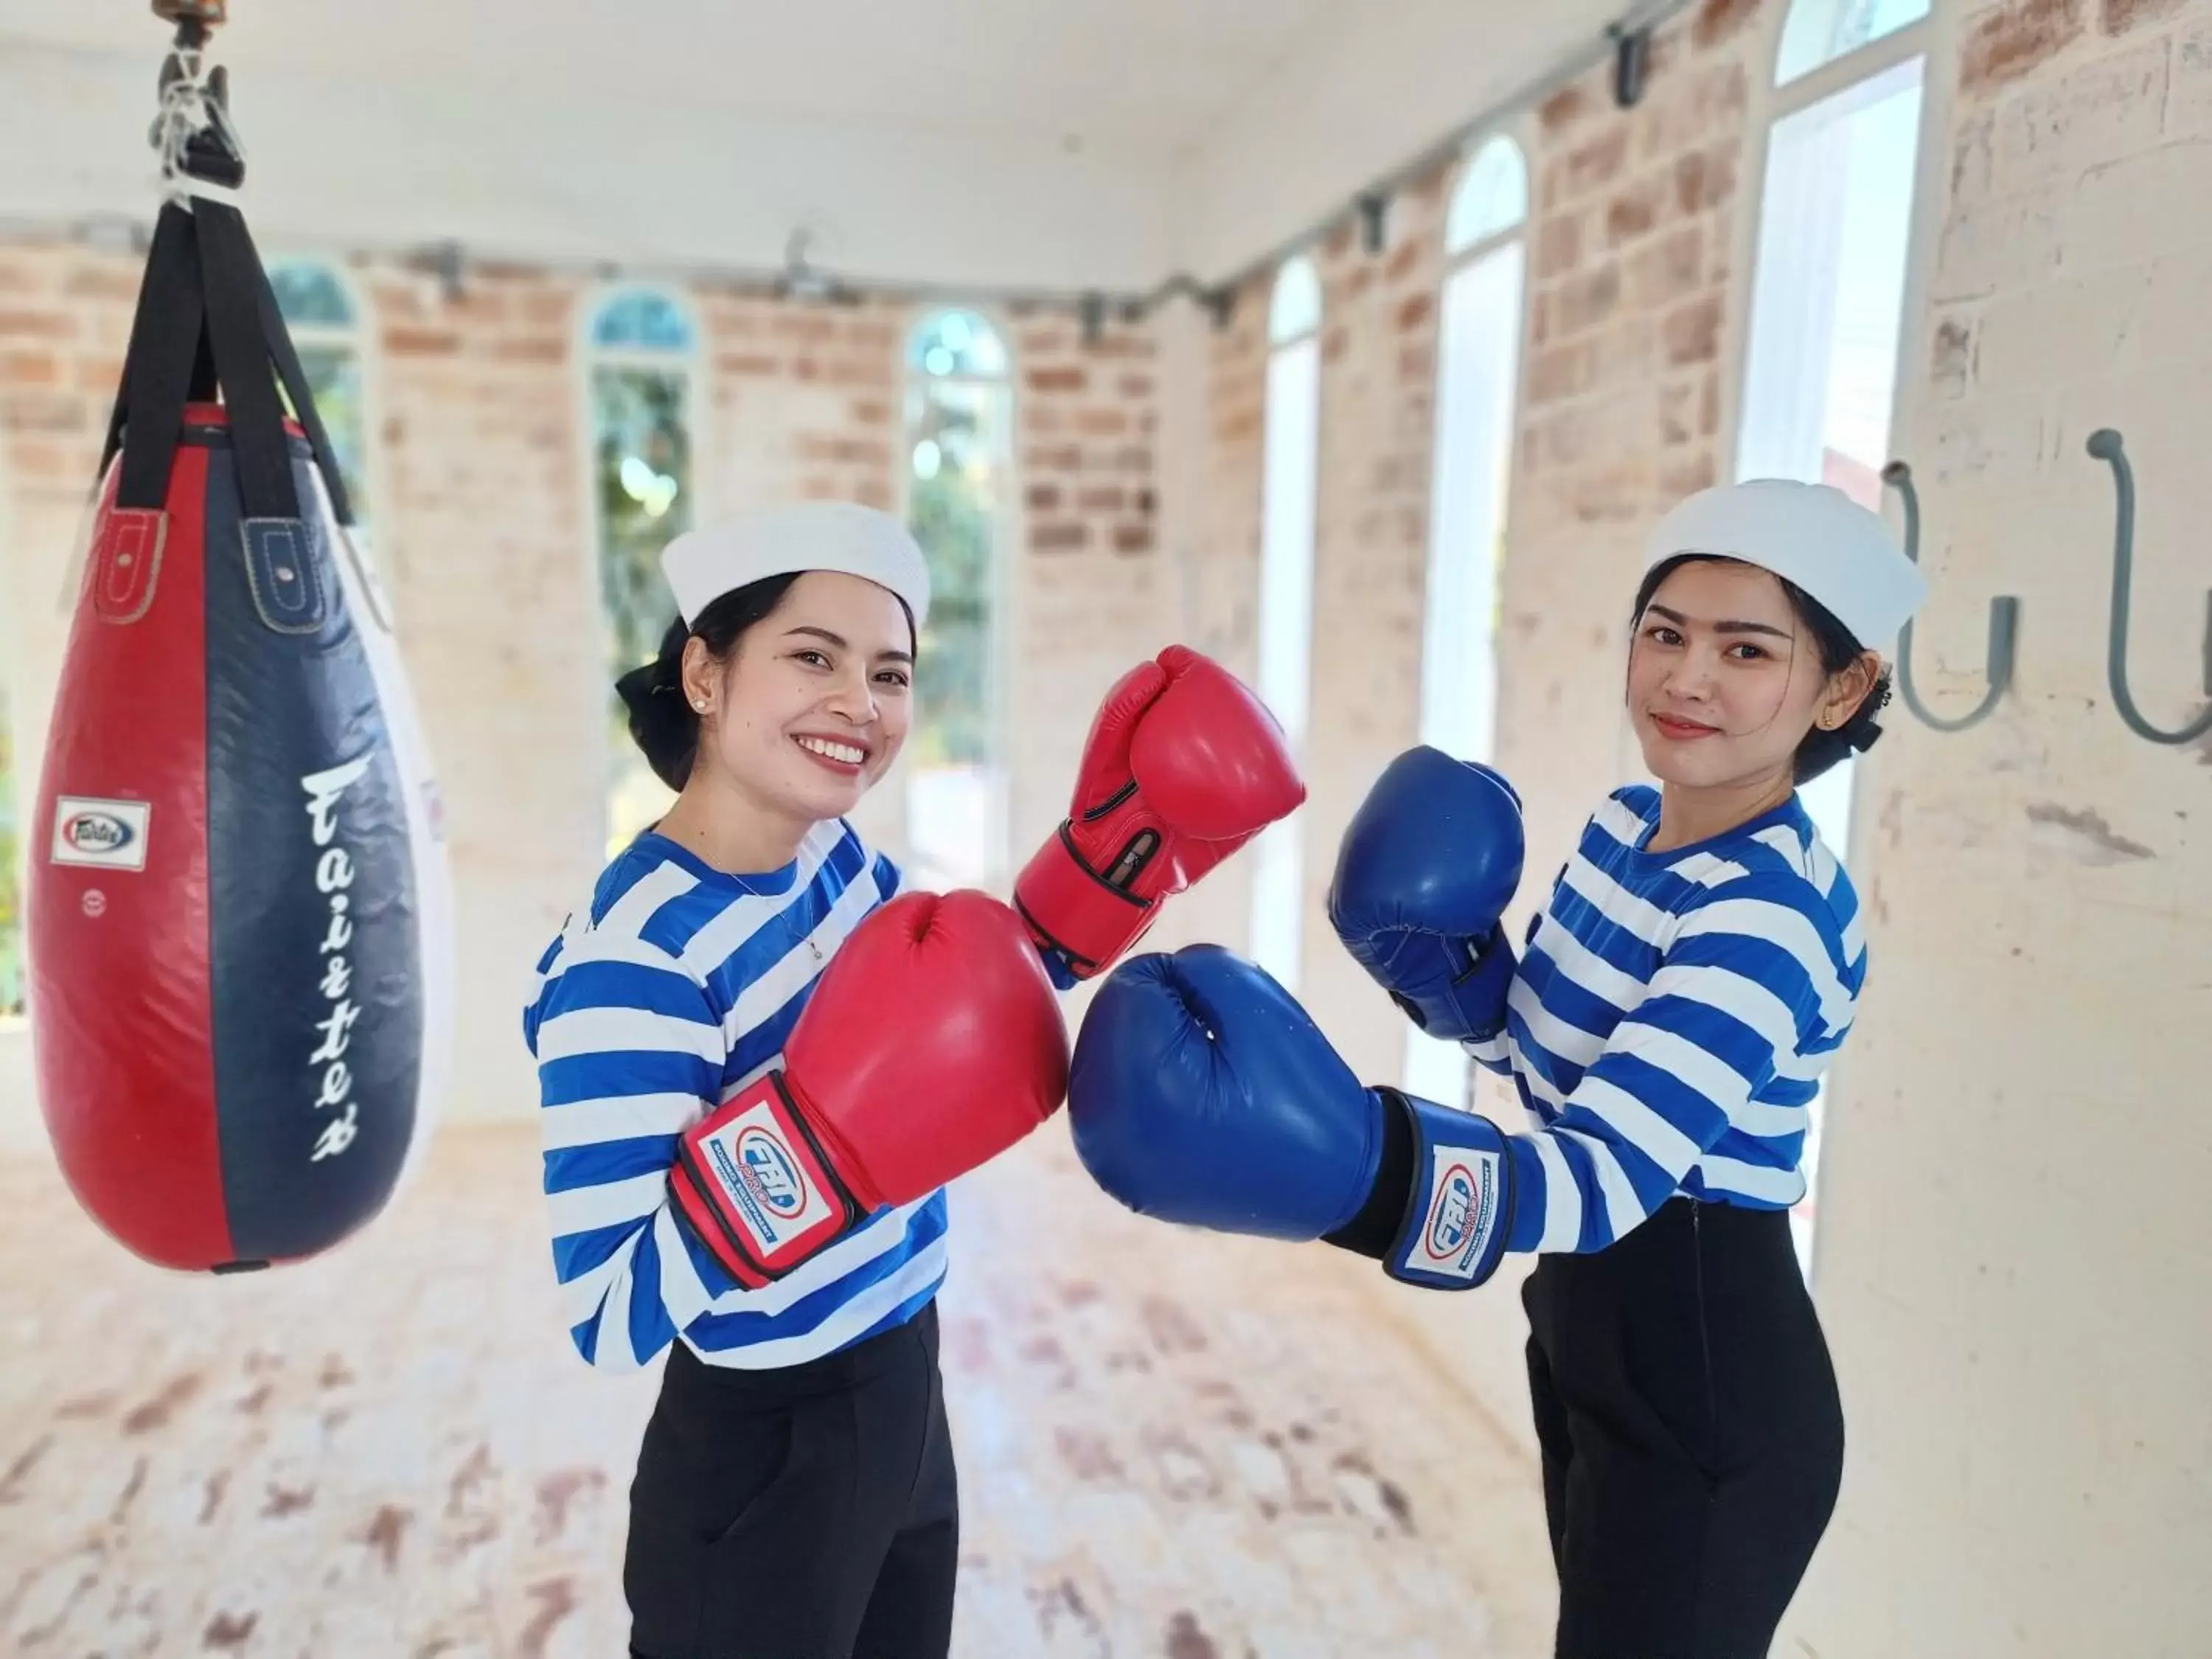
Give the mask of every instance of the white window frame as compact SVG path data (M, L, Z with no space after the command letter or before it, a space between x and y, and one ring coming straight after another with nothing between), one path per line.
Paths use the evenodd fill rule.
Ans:
M1730 284L1729 338L1741 343L1735 373L1722 377L1720 422L1725 477L1741 477L1746 459L1742 422L1753 371L1752 336L1759 292L1758 255L1764 230L1765 184L1773 131L1781 122L1920 58L1920 125L1915 159L1915 197L1906 244L1898 350L1888 418L1891 451L1894 453L1911 379L1905 366L1924 361L1931 327L1927 299L1944 196L1942 169L1947 163L1951 98L1943 65L1954 62L1955 21L1946 6L1777 87L1780 46L1790 14L1802 0L1772 9L1765 21L1762 73L1755 84L1745 178L1758 181L1738 222L1729 269L1748 273L1749 280ZM1848 1048L1824 1078L1803 1158L1808 1182L1807 1197L1790 1214L1800 1262L1809 1285L1815 1282L1818 1198L1826 1130L1839 1079L1847 1080L1852 1060ZM1856 787L1856 760L1848 762L1843 843L1830 849L1849 866L1868 793ZM1863 904L1869 884L1863 868L1851 873Z
M1465 760L1492 763L1496 749L1495 714L1500 678L1498 654L1503 632L1498 615L1523 386L1528 308L1528 149L1518 133L1499 128L1468 145L1446 215L1484 155L1500 143L1511 145L1524 182L1521 217L1449 251L1439 290L1435 398L1436 421L1430 497L1430 536L1424 611L1420 739ZM1516 261L1510 362L1503 375L1503 398L1492 436L1498 470L1489 507L1492 547L1487 559L1472 556L1466 546L1446 547L1445 534L1470 527L1443 509L1461 488L1456 471L1466 461L1446 428L1456 400L1448 378L1455 366L1449 334L1454 283L1508 257ZM1467 614L1486 574L1491 604L1488 628L1490 729L1468 741L1455 740L1456 720L1444 711L1466 690L1448 665L1467 647ZM1405 1038L1403 1075L1408 1091L1455 1107L1470 1103L1475 1072L1461 1046L1408 1027ZM1467 503L1470 514L1480 509L1480 497Z
M1283 262L1270 292L1261 477L1261 548L1257 611L1255 689L1281 722L1293 755L1304 760L1311 702L1313 601L1316 549L1322 393L1321 338L1325 321L1325 299L1317 267L1310 253L1301 252ZM1304 945L1306 814L1303 808L1264 830L1255 844L1249 948L1253 959L1295 994ZM1305 483L1292 520L1276 518L1281 498L1275 468L1292 444L1301 446ZM1276 388L1292 374L1310 374L1310 404L1299 426L1287 425ZM1311 314L1285 328L1281 313L1293 282L1313 284ZM1286 649L1295 653L1295 666L1285 672L1274 669Z

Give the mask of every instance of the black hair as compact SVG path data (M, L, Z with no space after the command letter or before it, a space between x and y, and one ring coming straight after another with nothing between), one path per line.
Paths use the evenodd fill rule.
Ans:
M655 659L620 677L615 688L627 707L629 732L657 776L671 789L681 792L688 780L697 749L701 719L686 697L682 678L682 664L688 639L698 636L717 662L726 662L744 633L775 611L799 573L787 573L768 577L724 593L708 604L688 628L679 616L665 631Z
M1817 778L1852 753L1869 750L1883 733L1875 716L1892 697L1892 671L1885 665L1865 696L1845 720L1831 731L1814 725L1802 739L1793 757L1793 781L1801 785ZM1778 575L1776 579L1799 620L1814 641L1824 676L1835 676L1860 658L1865 648L1833 613L1795 583ZM1665 579L1683 564L1699 560L1711 562L1745 562L1688 552L1675 556L1650 568L1638 589L1631 619L1634 628Z

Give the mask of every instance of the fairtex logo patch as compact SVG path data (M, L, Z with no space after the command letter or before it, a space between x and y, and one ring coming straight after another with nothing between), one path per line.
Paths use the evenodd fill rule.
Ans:
M1497 1154L1439 1147L1433 1153L1428 1221L1422 1239L1421 1250L1427 1269L1471 1281L1481 1268L1496 1222L1499 1159Z
M150 808L148 803L63 797L58 800L51 855L53 863L117 869L142 870L145 867Z
M770 1212L787 1220L795 1218L805 1206L807 1192L787 1150L775 1136L757 1127L746 1129L738 1139L736 1153L745 1181L757 1200Z
M97 854L112 854L125 848L137 837L131 824L104 812L83 812L70 818L62 825L62 836L78 852Z

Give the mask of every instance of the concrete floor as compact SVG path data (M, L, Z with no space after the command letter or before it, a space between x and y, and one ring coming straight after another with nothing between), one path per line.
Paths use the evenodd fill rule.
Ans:
M628 1625L618 1574L628 1482L658 1377L601 1377L576 1361L555 1316L532 1128L449 1128L416 1187L353 1243L321 1261L248 1279L181 1279L141 1266L92 1227L42 1158L0 1161L0 1653L73 1659L212 1653L243 1659L567 1659L622 1654ZM944 1299L944 1358L963 1489L963 1565L955 1652L966 1659L1163 1655L1170 1659L1374 1656L1531 1659L1547 1652L1553 1589L1534 1468L1391 1319L1374 1268L1331 1250L1201 1236L1132 1218L1089 1186L1057 1122L954 1193L954 1270Z

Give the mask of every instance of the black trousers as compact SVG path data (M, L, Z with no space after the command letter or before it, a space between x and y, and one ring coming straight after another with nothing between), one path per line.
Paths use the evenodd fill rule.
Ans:
M679 1341L671 1352L634 1481L623 1584L632 1613L632 1654L641 1659L943 1659L949 1650L958 1540L957 1477L938 1364L938 1320L933 1301L908 1323L823 1359L773 1370L747 1371L706 1365Z
M1556 1659L1761 1659L1832 1516L1840 1482L1844 1437L1840 1403L1827 1348L1793 1251L1787 1215L1677 1198L1608 1249L1589 1255L1546 1255L1523 1286L1531 1332L1527 1355L1553 1549L1561 1585Z

